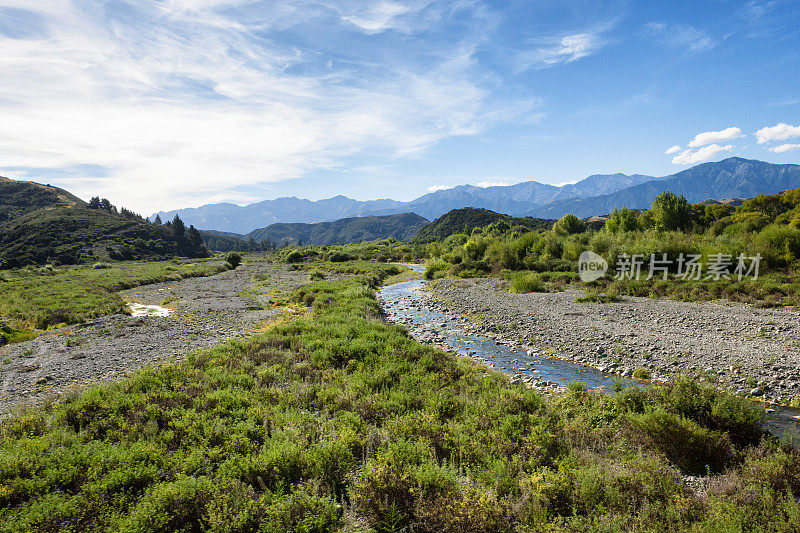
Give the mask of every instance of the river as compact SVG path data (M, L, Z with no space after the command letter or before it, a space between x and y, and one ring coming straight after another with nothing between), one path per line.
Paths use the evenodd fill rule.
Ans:
M543 354L539 352L501 343L494 339L471 332L464 325L463 320L457 320L442 313L428 308L420 297L420 293L427 280L413 280L385 286L378 294L388 321L406 326L414 337L423 342L439 345L448 350L474 359L491 368L511 376L513 381L520 381L540 390L563 387L571 382L579 381L588 388L607 393L613 393L614 386L628 387L632 386L647 387L652 385L648 382L628 378ZM767 409L767 429L777 435L800 435L800 410L777 405L769 405ZM416 272L424 272L424 266L405 264Z

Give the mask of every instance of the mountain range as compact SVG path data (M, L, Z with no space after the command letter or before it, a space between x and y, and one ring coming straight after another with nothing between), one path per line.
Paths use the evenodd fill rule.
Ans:
M671 175L660 177L641 175L611 174L593 175L573 184L558 186L529 181L509 186L480 187L465 185L429 193L409 202L387 199L360 201L341 196L315 201L291 197L263 201L242 207L225 203L158 213L163 220L169 220L177 214L187 223L202 229L244 234L274 223L310 223L373 215L384 215L413 212L431 221L454 209L465 207L483 208L517 217L524 216L552 219L571 213L583 217L611 212L615 207L646 208L659 193L666 190L683 195L691 202L699 202L709 198L749 197L800 187L800 165L780 165L734 157L717 162L705 163Z

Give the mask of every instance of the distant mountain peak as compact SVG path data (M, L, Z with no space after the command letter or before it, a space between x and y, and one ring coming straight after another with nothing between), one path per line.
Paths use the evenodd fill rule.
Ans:
M707 198L740 197L772 192L783 183L793 183L791 179L777 180L772 171L778 165L739 157L730 157L720 161L701 164L664 177L619 173L591 175L577 182L558 186L529 181L507 186L479 187L467 184L427 193L409 202L387 199L360 201L341 195L317 201L289 197L267 200L241 207L230 204L214 204L197 208L158 213L163 220L172 218L178 213L187 224L193 224L198 228L246 234L256 228L262 228L274 223L309 223L337 220L353 216L384 215L413 212L432 220L454 209L465 207L483 208L513 216L535 215L544 218L558 218L573 209L578 216L585 217L613 211L614 206L648 207L653 191L663 191L667 181L677 178L695 180L691 186L680 180L670 182L670 187L678 187L682 194L700 201ZM756 174L769 178L760 186Z

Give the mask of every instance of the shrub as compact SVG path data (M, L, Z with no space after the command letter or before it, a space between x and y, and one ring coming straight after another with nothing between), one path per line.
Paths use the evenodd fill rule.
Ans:
M636 213L626 207L620 208L622 209L615 208L606 221L605 226L606 230L612 233L629 232L637 230L639 227Z
M102 262L99 262L92 264L91 268L94 269L106 269L111 267L112 266L107 263Z
M786 266L800 258L800 229L785 226L771 225L764 228L756 237L755 242L757 249L756 251L764 258L764 262L769 266L774 267Z
M734 459L734 450L731 442L725 434L702 427L694 421L674 413L670 413L661 408L655 408L640 414L628 414L632 427L642 433L650 443L683 471L689 474L700 475L710 472L720 472L726 467L732 464Z
M348 254L344 252L336 251L329 256L329 261L334 262L343 262L352 260L352 257Z
M236 268L241 264L242 258L241 254L237 252L229 252L225 257L225 261L230 265L232 269Z
M586 224L576 216L572 214L567 214L554 223L552 230L556 235L570 235L584 232L586 229Z
M509 276L510 286L509 292L518 294L534 292L546 292L547 288L537 272L521 271L523 272L514 272Z
M124 522L121 530L130 531L196 531L208 529L208 513L206 508L218 490L214 483L206 477L179 476L175 481L158 484L151 487Z
M688 202L684 196L678 196L671 192L665 191L658 195L653 202L651 206L651 210L655 229L661 231L680 230L684 230L689 228L691 224L691 208Z
M426 265L425 276L427 280L437 279L445 276L448 269L450 265L442 259L435 259L427 262Z

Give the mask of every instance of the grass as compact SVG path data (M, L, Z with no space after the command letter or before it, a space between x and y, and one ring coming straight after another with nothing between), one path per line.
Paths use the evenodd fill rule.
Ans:
M590 393L577 384L561 396L546 398L470 361L413 341L402 328L383 323L368 274L353 279L312 283L293 292L288 303L307 310L296 319L280 321L265 333L193 354L183 363L144 370L116 384L99 386L41 408L20 411L0 426L0 531L114 530L119 531L415 531L648 531L791 530L800 512L800 453L762 435L763 411L741 399L685 380L649 390L630 388L611 396ZM712 473L711 497L699 497L683 485L681 473Z
M538 273L525 271L510 273L509 278L510 287L509 292L518 294L534 292L546 292L547 288Z
M369 283L372 287L376 287L382 280L388 276L395 276L411 270L407 267L402 265L363 260L331 261L317 259L313 259L302 262L293 264L295 268L301 268L310 272L309 276L311 281L319 281L324 273L331 273L343 275L357 275L364 276L369 279Z
M131 261L111 263L100 269L87 265L40 268L25 268L0 272L0 315L8 321L9 331L0 333L0 344L29 339L50 327L62 324L79 323L90 319L125 310L125 303L117 291L145 284L182 279L187 277L206 276L226 270L225 262L217 259L190 260L154 262Z

